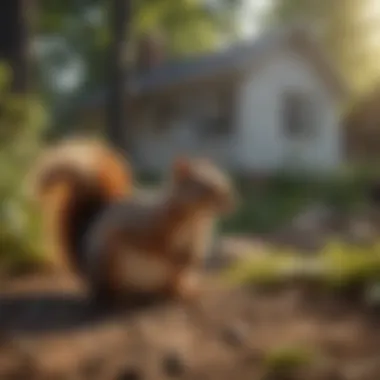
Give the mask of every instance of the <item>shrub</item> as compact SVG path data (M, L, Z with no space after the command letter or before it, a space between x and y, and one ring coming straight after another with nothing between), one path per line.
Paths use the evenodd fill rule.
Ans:
M0 242L1 249L0 256L0 263L3 269L17 269L21 266L38 261L41 257L39 234L38 212L27 198L24 180L31 161L33 160L39 149L39 136L45 121L45 114L42 106L35 97L15 95L9 91L9 87L11 76L9 69L4 65L0 65L0 98L1 102L0 127Z
M297 279L312 280L320 285L321 289L330 290L342 290L357 287L359 291L364 287L372 286L380 281L380 244L369 246L357 246L338 241L332 241L313 257L306 257L295 251L284 252L273 249L266 255L250 260L243 260L230 267L225 274L228 281L238 284L268 285L285 283L290 280Z

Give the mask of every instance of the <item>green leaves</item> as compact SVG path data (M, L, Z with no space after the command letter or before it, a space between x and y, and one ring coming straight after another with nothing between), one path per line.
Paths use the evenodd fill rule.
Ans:
M175 55L181 55L208 50L214 47L217 41L221 31L217 14L209 12L200 1L192 0L159 0L154 2L150 1L135 2L133 25L134 35L137 36L142 33L153 30L159 30L163 32L166 38L168 45L169 52Z
M36 97L16 95L9 91L9 84L12 77L8 66L0 65L0 248L0 266L9 268L27 262L33 262L35 257L40 257L41 251L38 231L40 226L38 222L38 212L26 197L25 190L25 177L30 165L38 151L39 147L41 131L46 122L44 108Z
M371 0L338 0L334 1L320 0L274 0L272 8L268 15L268 25L288 25L300 21L318 31L320 40L327 53L333 60L351 88L356 94L368 90L380 76L380 69L377 63L380 52L380 46L372 43L380 31L380 14L374 13L372 17L365 16L366 10L371 9Z

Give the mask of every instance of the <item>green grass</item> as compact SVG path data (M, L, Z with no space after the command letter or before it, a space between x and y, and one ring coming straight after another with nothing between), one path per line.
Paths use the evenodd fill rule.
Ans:
M301 255L296 252L284 252L273 249L273 252L268 252L268 256L261 256L255 259L247 260L236 263L233 267L228 269L225 274L227 280L236 284L248 284L263 285L280 284L295 278L308 280L312 279L318 282L320 285L329 289L336 289L348 287L355 285L363 285L375 282L380 281L380 244L375 244L369 247L360 247L340 242L336 242L332 241L322 250L313 257L306 257Z
M283 347L278 347L267 352L264 359L264 363L266 370L272 373L289 373L296 370L313 364L316 360L316 354L302 347L292 346L287 346Z

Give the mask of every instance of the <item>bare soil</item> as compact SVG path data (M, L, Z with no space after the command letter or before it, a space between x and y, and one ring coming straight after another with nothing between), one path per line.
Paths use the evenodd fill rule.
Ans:
M233 289L208 281L197 307L186 307L176 304L159 304L113 311L96 308L90 303L84 290L72 279L62 276L36 276L3 283L0 298L0 379L113 379L146 380L175 379L255 379L380 380L380 321L375 311L336 297L306 293L295 287L274 292L262 292L239 288ZM315 365L292 375L269 373L265 358L270 349L290 346L312 351Z

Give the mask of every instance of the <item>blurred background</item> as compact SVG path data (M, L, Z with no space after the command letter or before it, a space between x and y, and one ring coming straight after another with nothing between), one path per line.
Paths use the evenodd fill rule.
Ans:
M253 335L258 349L301 341L323 348L325 357L335 360L334 368L345 369L347 375L320 375L319 379L379 379L379 361L378 319L367 321L367 316L378 318L379 302L380 247L378 243L380 190L379 156L380 145L380 1L374 0L1 0L0 12L0 280L41 269L50 258L42 248L40 211L28 198L25 188L25 178L36 157L51 143L72 135L84 134L106 139L125 154L142 186L153 187L161 183L176 155L208 156L231 174L241 196L240 207L233 216L221 222L211 261L226 268L230 279L240 284L270 285L307 284L307 298L316 308L310 317L309 309L294 306L293 292L270 302L266 299L219 294L209 304L210 312L228 319L227 312L242 309L256 328ZM286 348L262 355L245 348L255 374L257 362L268 369L304 367L316 355L303 353L303 348ZM41 318L42 303L21 301L28 309L11 309L0 301L0 327L6 310L11 321L21 314L47 325L65 322L71 328L73 323L61 309L62 300L47 302L49 311ZM225 337L233 346L249 333L240 326L237 330L226 332ZM340 302L357 301L352 308ZM182 365L169 360L169 368ZM66 342L61 347L73 347L76 343ZM221 358L221 368L230 362ZM331 298L320 300L321 292ZM46 345L41 357L47 358ZM66 300L63 304L78 309ZM50 289L54 281L43 286Z
M0 80L2 101L1 124L1 169L0 214L2 249L1 258L7 266L19 266L20 262L40 259L38 214L25 198L22 182L31 162L44 146L63 137L83 133L104 137L125 152L142 184L156 185L177 154L209 156L232 174L242 195L242 206L234 217L221 223L221 229L231 244L268 241L310 249L325 244L332 235L352 235L354 229L369 236L376 223L373 206L377 199L376 170L379 149L377 100L379 92L380 8L375 0L222 0L99 1L9 0L2 3L0 52L1 58Z

